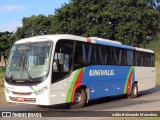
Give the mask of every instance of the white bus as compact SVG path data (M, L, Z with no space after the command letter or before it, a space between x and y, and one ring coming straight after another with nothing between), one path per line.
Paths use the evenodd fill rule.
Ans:
M70 103L71 108L80 108L84 106L89 100L98 98L102 97L125 94L133 98L138 96L138 92L149 89L155 87L156 72L155 67L155 58L153 50L144 49L125 45L123 45L119 42L109 40L95 37L88 38L71 35L49 35L33 37L20 40L15 43L12 48L10 54L8 65L6 69L5 82L5 93L7 101L11 102L41 105L45 105L45 106L64 103Z

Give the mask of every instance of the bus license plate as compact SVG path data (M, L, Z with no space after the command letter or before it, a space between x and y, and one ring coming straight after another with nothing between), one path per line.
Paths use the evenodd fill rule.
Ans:
M18 96L17 101L22 102L24 102L24 98L23 97L19 97Z

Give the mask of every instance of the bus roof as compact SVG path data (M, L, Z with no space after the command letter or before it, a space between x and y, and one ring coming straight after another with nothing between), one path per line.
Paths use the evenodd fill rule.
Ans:
M100 38L96 37L90 37L90 39L89 37L87 41L90 42L94 43L99 44L110 46L115 47L127 49L140 51L152 53L154 53L154 51L149 49L147 49L136 47L125 45L124 45L120 42L107 39Z
M54 34L52 35L43 35L37 36L26 38L16 41L15 45L16 44L23 43L31 42L44 41L49 40L55 42L59 39L73 39L74 41L74 35L64 34Z
M152 50L140 48L126 45L124 45L120 42L107 39L100 38L96 37L91 37L87 38L73 35L67 34L55 34L51 35L44 35L32 37L27 38L16 41L15 45L16 44L31 42L42 41L50 40L54 42L55 42L60 39L67 39L81 41L91 43L105 45L115 47L127 49L140 51L154 53L154 51Z

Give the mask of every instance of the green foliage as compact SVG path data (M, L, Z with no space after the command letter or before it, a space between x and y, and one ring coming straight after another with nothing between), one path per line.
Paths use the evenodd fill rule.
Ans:
M15 37L13 33L7 32L0 32L0 56L3 55L5 60L6 59L7 59L9 55L9 50L10 52L11 47L15 41Z
M71 0L69 4L65 4L60 8L58 8L54 14L48 16L40 15L36 16L34 15L30 17L24 17L22 21L23 26L18 29L15 34L17 39L25 38L27 37L46 34L70 34L88 37L95 36L115 40L121 41L122 43L131 45L135 46L139 46L139 44L145 43L148 36L156 36L157 26L159 22L160 14L158 10L153 9L153 0L142 0L80 0Z
M152 9L152 6L147 5L146 1L144 0L139 0L134 2L130 1L122 0L122 1L118 3L116 9L114 9L115 16L114 16L117 23L115 25L115 38L122 41L123 43L127 44L131 44L135 46L138 46L139 43L143 43L147 37L147 36L151 36L155 34L155 24L157 24L156 18L157 20L159 17L159 12ZM116 1L118 0L114 0ZM118 23L117 21L118 19Z
M48 18L49 17L42 15L40 15L36 16L34 15L30 17L24 17L22 21L23 24L22 28L18 28L18 29L15 34L16 34L16 38L18 39L34 36L48 34L49 28L49 27L51 23Z
M0 87L4 85L4 81L2 80L4 80L5 72L5 67L0 67Z
M145 44L141 44L140 47L145 47L145 48L153 50L155 52L156 60L160 60L160 38L159 37L157 38L151 39L151 40L144 45Z
M95 36L109 38L112 36L112 30L110 29L111 27L109 24L109 18L106 12L107 1L101 1L89 0L91 1L85 0L81 1L77 0L72 0L70 4L66 4L60 8L56 10L56 12L53 20L51 29L53 33L64 33L77 35L82 36L87 36L85 37L91 36Z
M139 43L144 43L147 37L147 36L151 36L155 35L156 31L156 26L158 23L159 16L159 12L155 10L154 11L152 4L147 4L146 0L133 0L135 1L129 0L89 0L91 1L85 0L81 1L79 0L70 0L72 1L68 4L63 5L61 8L57 9L55 14L52 18L52 23L50 32L53 33L65 33L83 36L89 37L92 36L96 36L104 38L107 38L120 41L123 43L138 46Z
M0 73L4 73L6 68L2 66L0 68Z

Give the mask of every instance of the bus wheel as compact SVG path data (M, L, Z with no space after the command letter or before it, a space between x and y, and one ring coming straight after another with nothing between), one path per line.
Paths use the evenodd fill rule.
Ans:
M138 95L138 87L137 83L134 83L132 87L131 92L129 96L129 98L136 98Z
M75 93L74 96L74 101L71 105L70 107L73 108L82 108L85 104L87 99L87 95L85 89L81 88L78 88Z

